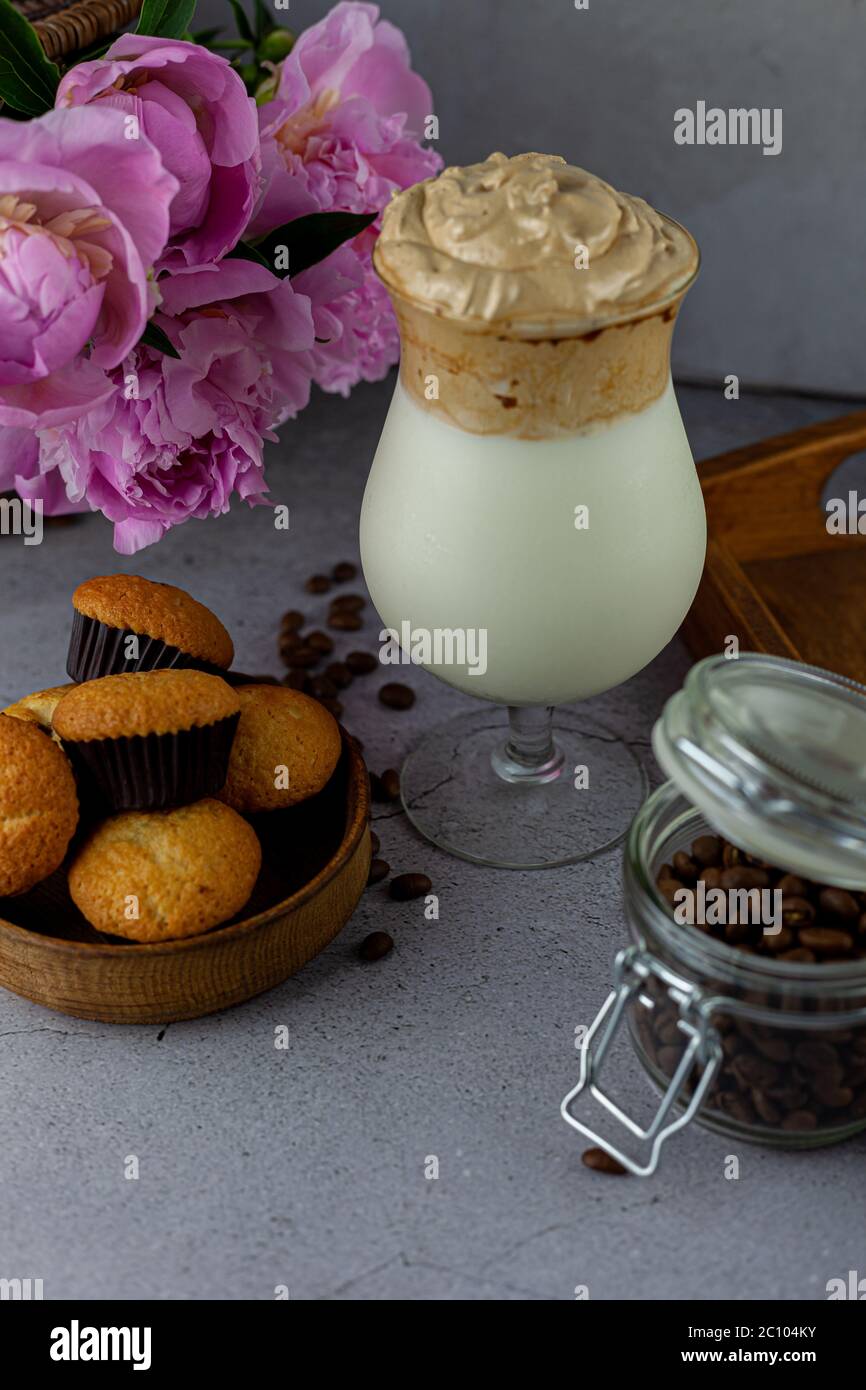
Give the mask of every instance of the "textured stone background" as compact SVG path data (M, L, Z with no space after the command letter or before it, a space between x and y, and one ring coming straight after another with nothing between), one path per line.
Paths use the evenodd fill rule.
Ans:
M474 162L497 148L510 154L531 148L561 154L631 192L641 195L689 226L705 256L701 276L686 302L676 340L676 369L693 380L735 373L746 382L864 394L861 289L864 229L863 132L866 122L866 86L861 78L866 4L858 0L590 0L589 10L577 11L569 0L383 0L381 12L407 32L416 66L431 84L441 125L438 147L448 163ZM700 101L722 107L783 108L783 150L777 157L765 157L757 147L679 147L673 142L674 111ZM293 0L280 19L299 31L329 10L328 0ZM228 9L225 0L199 0L198 23L221 22Z
M439 923L424 922L421 903L395 905L380 886L368 891L348 928L316 962L282 987L232 1012L167 1028L118 1028L70 1020L0 991L0 1094L2 1100L0 1277L44 1278L46 1298L271 1298L278 1283L300 1299L571 1299L576 1284L588 1284L592 1298L823 1298L827 1279L864 1266L860 1211L866 1137L815 1154L780 1153L739 1145L693 1126L668 1145L658 1177L646 1182L592 1174L580 1164L581 1141L558 1117L559 1101L576 1079L575 1025L588 1023L608 991L611 960L625 939L618 852L581 866L535 875L480 869L440 854L417 839L400 811L377 807L375 824L392 867L429 871L442 906ZM312 570L356 554L359 499L391 391L388 383L359 389L348 404L319 396L271 454L270 475L275 495L292 507L292 532L277 538L267 512L239 509L215 523L187 525L133 561L117 560L106 523L94 516L49 533L41 549L0 542L0 695L3 701L62 679L72 588L86 575L126 568L185 586L216 609L235 634L241 668L276 671L275 624ZM846 405L767 396L725 403L718 392L682 390L680 398L695 454L703 456L832 414ZM345 721L363 739L374 770L398 763L415 737L468 702L423 673L409 670L419 701L409 714L389 714L373 697L377 676L356 684L347 697ZM647 670L593 705L647 757L651 725L688 670L689 655L676 640ZM355 957L358 942L374 928L387 928L398 943L386 961L365 967ZM647 1084L633 1058L623 1068L620 1093L627 1105L647 1097ZM731 1151L741 1158L741 1180L725 1181L722 1165ZM424 1160L433 1153L441 1160L439 1181L424 1180ZM278 1023L291 1029L288 1053L273 1048ZM122 1177L129 1153L140 1159L139 1181ZM379 627L370 615L368 645Z

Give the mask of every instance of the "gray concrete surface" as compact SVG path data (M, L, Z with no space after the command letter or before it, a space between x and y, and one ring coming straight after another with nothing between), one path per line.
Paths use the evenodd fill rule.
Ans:
M675 344L677 370L700 379L735 373L747 382L863 393L861 296L850 292L851 272L863 262L862 133L866 119L866 87L862 80L865 0L589 0L588 9L576 10L574 0L378 0L382 15L405 29L417 68L430 83L440 121L439 149L448 163L474 162L497 148L510 154L529 149L556 153L649 200L684 223L696 236L705 255L701 277L686 301ZM759 147L676 145L673 114L700 101L710 107L782 110L782 152L768 158ZM277 18L300 31L331 9L330 0L293 0ZM199 0L197 24L227 23L228 0Z
M374 887L330 949L286 985L232 1012L159 1030L80 1023L0 992L0 1277L43 1278L46 1298L270 1299L281 1284L297 1299L571 1299L580 1284L596 1299L822 1299L827 1279L866 1266L861 1214L865 1138L815 1153L781 1153L741 1146L693 1126L669 1145L654 1180L609 1179L581 1166L581 1141L558 1117L559 1102L576 1077L574 1026L588 1022L607 992L611 959L625 939L618 852L582 866L538 875L479 869L440 854L417 839L400 812L378 806L375 824L394 869L425 869L440 898L440 921L425 923L419 903L398 905ZM272 490L292 507L292 532L280 539L265 512L239 509L216 523L188 525L133 562L117 562L106 523L95 517L49 533L41 549L0 542L0 695L4 700L62 679L71 590L84 576L127 568L186 586L221 613L235 635L241 667L276 670L274 625L311 571L356 553L357 509L391 386L360 388L348 403L318 397L271 455ZM679 396L698 457L836 413L846 404L767 396L725 402L718 393L684 389ZM466 702L413 669L419 701L409 714L386 713L361 681L348 693L346 723L363 738L372 768L395 765L416 736ZM690 664L676 640L648 669L593 705L645 755L651 725ZM397 949L377 966L358 963L356 945L374 927L392 931ZM633 1061L621 1075L625 1102L637 1100L647 1084ZM741 1157L741 1178L727 1182L723 1162L732 1151ZM289 1051L274 1050L274 1027L290 1027ZM139 1159L139 1180L123 1177L128 1155ZM423 1176L430 1155L439 1158L439 1179Z

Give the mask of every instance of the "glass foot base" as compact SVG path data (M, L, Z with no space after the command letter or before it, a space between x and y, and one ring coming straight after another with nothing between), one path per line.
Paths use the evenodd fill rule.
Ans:
M546 769L545 780L523 778L505 750L508 728L505 710L490 706L459 716L429 733L408 757L401 773L401 796L408 817L421 834L441 848L464 859L496 867L535 869L577 863L604 852L622 841L647 792L647 779L639 759L616 734L585 710L556 709L553 727L556 753Z

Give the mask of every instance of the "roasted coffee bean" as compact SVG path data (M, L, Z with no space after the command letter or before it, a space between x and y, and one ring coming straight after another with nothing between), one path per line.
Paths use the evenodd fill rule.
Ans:
M304 640L306 645L326 655L332 653L334 649L334 641L329 635L320 630L314 630L307 634Z
M820 1040L804 1040L797 1043L794 1049L794 1060L808 1073L841 1073L841 1066L836 1049L830 1043Z
M752 1039L754 1046L761 1055L771 1061L779 1063L790 1061L792 1054L791 1045L784 1039L772 1034L768 1031L769 1035L765 1037L756 1037Z
M724 939L730 944L736 944L745 941L750 934L750 928L749 923L731 919L724 927L723 931Z
M679 1028L676 1019L672 1018L661 1023L656 1030L656 1035L660 1043L667 1046L672 1046L682 1043L684 1036L682 1032Z
M368 879L368 884L373 885L383 881L390 873L390 866L387 862L377 857L372 859Z
M684 1051L684 1039L683 1046L663 1046L658 1049L657 1060L662 1071L667 1075L672 1075L678 1067Z
M698 876L698 865L683 851L677 851L673 857L673 867L675 876L686 884L694 884Z
M727 868L736 867L744 862L745 856L741 850L729 842L725 842L723 847L722 858L723 867Z
M354 651L349 653L345 659L345 664L354 677L370 674L377 670L379 663L378 659L374 654L364 651Z
M349 593L335 596L330 602L329 609L330 613L343 612L360 612L366 605L366 599L360 594Z
M596 1147L591 1147L582 1152L582 1162L590 1169L610 1175L627 1175L628 1171L625 1167L603 1149Z
M721 874L720 885L725 890L733 889L738 890L764 889L769 887L770 881L769 875L765 870L746 866L727 867Z
M818 1120L814 1112L800 1109L792 1111L785 1115L781 1123L781 1128L790 1132L811 1132L817 1128Z
M400 779L398 771L392 768L384 770L380 777L381 786L384 795L388 800L393 802L399 800L400 796Z
M721 1095L720 1099L723 1104L723 1108L736 1120L744 1125L751 1126L757 1124L757 1114L748 1096L739 1092L726 1092Z
M319 595L326 593L332 588L332 580L326 575L316 574L309 577L306 581L304 586L307 593Z
M854 1100L850 1108L850 1118L855 1119L861 1119L866 1118L866 1088L856 1095Z
M799 935L799 941L801 945L816 952L819 956L843 954L853 949L854 941L852 935L845 931L836 928L820 926L810 926L801 929Z
M359 631L363 626L363 621L359 614L348 611L337 611L328 613L327 622L328 626L337 631Z
M792 898L803 898L808 894L809 886L806 881L797 875L786 872L779 880L775 887L785 895Z
M716 866L711 866L703 870L701 876L707 890L717 888L721 886L722 869Z
M284 613L281 619L281 632L299 631L303 626L305 621L304 614L297 610L292 609Z
M691 858L704 868L715 867L720 864L722 852L722 842L719 836L707 834L699 837L693 842L691 850Z
M359 954L362 960L372 962L380 960L390 952L394 945L393 938L387 933L383 931L374 931L364 938L359 948Z
M356 577L358 572L357 566L350 562L339 562L333 568L331 574L332 579L338 583L348 582Z
M432 882L425 874L417 872L410 872L398 876L391 881L389 889L391 897L398 901L407 901L428 895L432 890Z
M860 937L866 936L866 912L862 912L858 919L857 928L857 932Z
M295 630L288 630L281 633L279 638L278 645L281 654L288 652L295 648L304 644L300 632Z
M815 919L815 910L812 904L805 898L783 894L782 903L782 921L784 925L793 928L808 927Z
M674 878L659 879L656 886L658 890L669 903L672 907L676 907L681 899L677 900L677 895L682 893L684 885Z
M757 1089L753 1089L750 1094L750 1098L755 1110L762 1121L769 1126L777 1126L782 1118L782 1111L765 1093Z
M414 705L416 697L414 691L409 687L399 682L389 682L382 686L377 694L381 703L390 709L399 710L407 710Z
M330 664L326 667L324 673L334 684L339 689L347 688L351 684L353 677L351 672L345 663L337 661Z
M851 893L843 889L831 887L824 887L819 894L819 908L826 914L846 922L851 921L859 917L859 910L857 902Z
M738 1080L747 1088L770 1089L779 1079L779 1072L776 1065L754 1053L742 1052L735 1057L732 1063L732 1069Z
M816 957L813 952L801 947L797 947L780 954L779 959L798 963L815 963Z
M762 931L759 944L765 950L774 955L780 954L792 947L794 940L793 932L783 925L778 931Z
M319 697L319 702L335 719L339 719L343 713L344 708L341 702L337 699L326 697Z
M813 1090L816 1097L821 1104L831 1109L842 1109L851 1105L854 1099L854 1091L850 1088L823 1076L819 1076L815 1079Z
M381 843L379 835L376 832L370 831L371 850L373 857L377 856L381 847Z
M306 672L302 669L293 667L289 669L288 673L283 679L282 684L287 687L305 693L309 693L310 683L310 678Z
M310 693L317 699L322 700L326 699L333 700L337 699L338 691L336 685L325 675L320 674L313 677L310 682Z
M300 645L290 650L288 664L303 669L308 669L318 664L322 658L322 654L311 647L304 645Z

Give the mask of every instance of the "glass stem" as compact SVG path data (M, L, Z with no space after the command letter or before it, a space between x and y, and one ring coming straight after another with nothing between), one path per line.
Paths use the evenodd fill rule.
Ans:
M554 707L508 707L509 732L505 743L493 753L491 760L495 772L504 780L514 783L533 784L551 782L561 774L565 757L555 743L552 730Z

